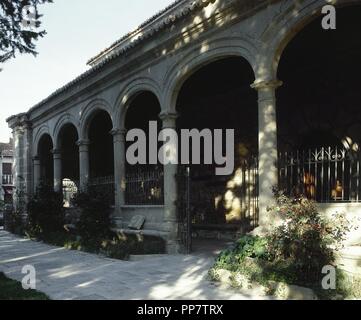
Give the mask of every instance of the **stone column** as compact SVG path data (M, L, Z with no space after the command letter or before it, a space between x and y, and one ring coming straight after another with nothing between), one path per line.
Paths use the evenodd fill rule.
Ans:
M25 121L24 126L24 173L26 189L26 202L28 202L29 198L32 194L34 190L33 189L33 176L32 155L32 125L30 121Z
M89 149L90 141L88 140L81 140L77 143L79 147L79 156L80 176L80 189L82 190L86 190L89 181L90 175L89 169L90 164L89 159Z
M277 80L272 80L268 81L257 81L251 86L258 91L259 137L259 228L258 228L261 233L268 230L269 226L273 222L273 218L267 213L267 208L274 203L273 187L278 187L278 157L277 134L276 96L275 93L277 88L282 85L282 82Z
M164 222L165 228L169 233L167 244L167 249L168 253L172 254L180 252L179 244L178 226L177 207L177 201L178 197L177 190L178 185L177 181L178 165L174 164L168 164L164 166ZM176 129L176 120L178 115L174 113L164 113L160 115L160 118L163 122L163 129Z
M36 155L33 159L33 188L34 192L36 192L40 182L41 168L40 158L37 156Z
M115 202L117 215L121 213L121 208L125 203L125 192L126 184L125 177L126 171L125 173L126 161L126 148L125 141L126 129L120 129L118 130L112 130L111 133L113 135L114 151L114 170L115 192Z
M13 173L13 183L15 188L13 196L13 202L15 210L24 213L25 209L25 205L26 183L24 172L24 132L23 128L20 123L16 125L13 130L14 152Z
M22 214L23 223L25 221L27 216L26 209L26 205L33 189L32 172L32 124L29 120L26 114L21 114L16 116L10 117L7 121L10 127L13 131L14 155L13 170L13 183L15 187L13 198L14 208Z
M62 190L62 157L61 152L62 151L54 149L53 152L54 172L54 191L57 192L61 192Z

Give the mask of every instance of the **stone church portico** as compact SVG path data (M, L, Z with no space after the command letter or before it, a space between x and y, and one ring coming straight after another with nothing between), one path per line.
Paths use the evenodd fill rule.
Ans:
M258 126L255 147L258 159L257 177L258 185L257 215L259 228L267 228L269 224L267 208L273 201L272 188L279 185L279 155L280 147L277 111L277 93L283 86L288 89L286 79L278 79L279 69L283 53L290 42L310 24L321 17L321 8L330 1L316 0L293 1L289 0L179 0L115 43L88 62L90 69L24 113L10 117L7 121L13 131L15 147L14 182L17 190L23 190L25 197L32 195L41 181L51 182L57 192L63 190L63 179L71 179L83 190L91 183L112 183L114 187L114 217L119 229L125 229L134 215L143 215L146 219L144 231L167 239L169 252L178 251L179 243L179 184L177 177L179 169L177 165L166 165L161 169L162 184L151 187L152 191L144 202L132 200L132 192L127 191L130 170L125 157L127 145L125 137L128 129L143 125L142 121L156 120L165 128L177 128L182 112L179 102L179 97L186 82L204 68L223 59L236 58L249 67L253 79L247 86L252 88L258 97L253 101L256 105ZM341 0L332 2L339 8L361 5L361 1ZM353 212L359 211L358 200L353 204L347 203L354 207ZM147 176L148 181L155 182Z

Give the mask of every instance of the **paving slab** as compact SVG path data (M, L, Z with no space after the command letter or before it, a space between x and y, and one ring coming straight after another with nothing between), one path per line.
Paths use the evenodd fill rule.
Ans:
M3 272L12 279L21 280L23 276L20 271L24 265L33 265L36 269L37 289L48 295L51 299L60 300L160 300L170 300L174 299L185 300L191 299L198 300L235 300L258 299L272 299L269 297L259 296L249 291L235 290L214 285L206 279L207 273L214 261L214 257L202 254L186 255L168 255L149 257L145 260L137 261L125 261L107 258L97 255L60 248L18 237L0 229L0 272Z

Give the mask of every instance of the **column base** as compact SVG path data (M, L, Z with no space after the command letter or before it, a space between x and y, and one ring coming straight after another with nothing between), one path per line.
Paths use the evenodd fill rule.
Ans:
M273 230L282 224L282 219L274 214L271 213L266 211L260 212L260 214L267 215L267 219L261 219L257 228L256 228L251 232L249 234L254 236L258 236L262 237L267 235Z
M169 254L176 255L181 254L182 250L181 246L179 242L179 240L168 240L166 244L166 250L167 254Z

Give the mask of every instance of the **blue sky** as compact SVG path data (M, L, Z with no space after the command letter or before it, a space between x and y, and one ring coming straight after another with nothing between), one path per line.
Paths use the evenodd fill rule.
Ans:
M43 23L42 27L47 30L47 35L37 42L38 55L35 59L32 55L20 55L1 66L3 70L0 74L0 142L7 142L11 133L5 121L7 117L25 111L46 97L58 88L70 81L81 73L87 70L86 62L92 57L115 41L123 35L134 29L141 23L160 10L171 4L174 0L64 0L54 0L54 3L41 6L40 11L44 15L42 19Z

